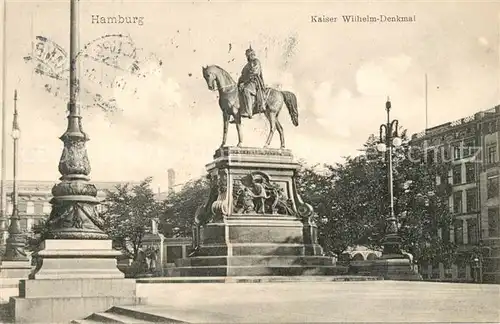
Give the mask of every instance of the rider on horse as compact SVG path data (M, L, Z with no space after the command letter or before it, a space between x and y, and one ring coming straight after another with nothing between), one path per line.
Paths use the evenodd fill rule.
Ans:
M256 103L257 111L265 111L265 101L263 92L264 92L265 87L262 74L261 64L259 60L258 60L254 51L250 46L245 52L248 62L244 67L241 73L241 75L238 81L238 87L241 99L240 101L243 105L240 109L240 117L252 118L254 103Z

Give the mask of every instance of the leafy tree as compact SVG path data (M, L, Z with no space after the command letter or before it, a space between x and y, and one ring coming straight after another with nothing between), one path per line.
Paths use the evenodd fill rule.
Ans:
M338 218L334 212L335 208L335 201L331 199L335 190L333 184L335 180L334 166L324 165L323 169L318 165L308 166L302 162L297 179L297 188L303 200L308 203L313 207L315 214L315 219L318 226L318 236L320 245L322 245L326 252L332 252L339 255L348 247L354 243L356 239L356 234L351 226L344 221L344 217Z
M162 210L162 204L155 199L155 195L151 187L152 178L147 178L137 185L123 184L117 185L114 190L107 190L107 197L104 202L105 210L102 214L105 230L113 240L116 249L120 249L129 258L136 259L144 237L151 229L152 220L158 220Z
M360 244L380 251L384 239L385 221L389 214L389 192L388 188L387 155L377 152L375 148L378 141L372 134L364 145L363 152L359 157L347 157L343 164L325 165L325 172L319 172L313 168L303 167L299 174L299 185L301 193L305 200L312 204L318 214L319 239L326 252L331 251L339 255L349 246ZM436 186L435 180L437 175L441 175L450 166L442 161L428 161L426 152L417 147L411 146L404 130L401 137L403 142L401 147L392 151L393 163L393 178L394 210L400 224L399 232L402 239L402 249L413 254L416 259L425 260L439 260L448 264L454 260L456 246L438 237L438 228L445 230L451 225L452 217L448 207L449 185Z
M167 237L177 236L186 237L192 237L192 226L197 209L205 203L209 193L209 185L207 177L197 178L186 183L179 192L170 193L167 198L163 203L163 209L164 211L160 219L160 231Z

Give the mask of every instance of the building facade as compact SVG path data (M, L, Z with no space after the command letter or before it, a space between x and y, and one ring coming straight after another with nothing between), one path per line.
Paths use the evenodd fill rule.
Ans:
M439 234L443 240L448 240L455 243L458 247L458 255L454 264L448 267L440 263L435 264L421 265L422 276L427 279L490 282L500 282L499 245L500 233L499 210L500 205L499 182L499 176L500 168L498 155L500 136L500 106L488 110L480 112L453 122L449 122L426 130L412 136L412 144L421 146L426 150L427 160L435 163L450 162L451 168L438 177L436 181L438 185L446 185L449 189L449 206L454 218L453 224L450 229L440 229Z
M51 206L50 201L52 197L51 191L53 186L58 182L44 181L17 181L18 197L18 208L20 219L20 223L21 229L29 235L34 225L45 219L51 213ZM6 205L6 220L5 231L7 230L9 223L9 219L12 214L13 208L12 197L13 185L12 181L5 181ZM117 184L125 184L125 182L91 182L98 188L98 199L103 200L106 196L106 190L113 190ZM5 245L8 234L4 232L0 244ZM100 204L98 208L102 208Z

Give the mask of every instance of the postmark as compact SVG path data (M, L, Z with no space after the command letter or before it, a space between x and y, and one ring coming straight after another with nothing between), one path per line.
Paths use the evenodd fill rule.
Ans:
M137 89L140 84L141 80L146 80L151 74L162 67L162 61L153 54L145 51L136 46L130 36L119 34L101 36L86 44L77 55L75 59L79 73L79 95L80 103L85 107L98 107L106 112L112 112L118 109L116 96L125 93L129 96L137 95ZM69 54L60 46L45 36L37 36L33 44L31 53L24 58L26 62L32 64L35 74L40 80L45 91L65 101L69 100Z

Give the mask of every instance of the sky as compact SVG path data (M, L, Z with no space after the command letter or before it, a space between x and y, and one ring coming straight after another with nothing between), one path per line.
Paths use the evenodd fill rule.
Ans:
M299 107L299 127L294 127L284 106L280 116L287 143L297 159L304 159L311 164L342 162L344 156L356 155L370 134L377 133L381 123L385 122L385 101L389 95L392 103L391 118L395 118L412 134L426 128L425 101L425 73L427 76L428 128L464 117L500 104L500 2L470 2L386 1L354 2L174 1L81 1L79 19L79 45L92 44L83 51L93 56L99 48L94 41L109 35L123 35L107 38L116 49L121 39L124 49L135 49L141 76L137 77L125 71L131 65L130 55L115 53L115 61L121 69L111 68L85 56L79 64L82 87L82 126L90 137L87 148L92 168L91 177L94 181L138 181L152 175L154 186L167 190L167 169L174 168L178 184L203 174L221 140L223 123L216 93L209 91L202 75L201 66L216 64L228 71L236 81L246 61L244 53L250 44L261 61L266 85L296 93ZM6 4L6 45L2 95L9 133L11 128L14 90L18 91L19 122L21 127L19 177L24 180L42 180L55 181L60 177L57 168L63 144L58 138L66 130L66 82L35 73L35 64L24 57L33 56L32 46L37 36L42 36L69 52L69 1L10 1ZM251 120L243 120L244 146L263 146L269 127L266 119L261 115ZM342 15L376 16L412 16L415 22L344 23ZM92 15L105 16L141 17L143 24L92 24ZM95 93L106 101L114 98L115 109L103 108L93 104ZM12 173L12 140L7 138L7 179ZM336 17L337 22L325 23L311 22L312 15ZM234 126L230 126L227 145L236 145L237 139ZM271 146L279 148L279 137L276 132ZM126 84L125 88L116 87L120 80Z

